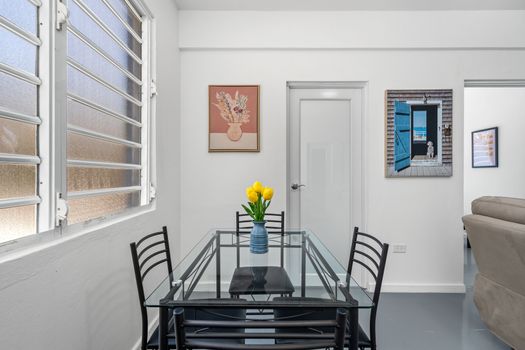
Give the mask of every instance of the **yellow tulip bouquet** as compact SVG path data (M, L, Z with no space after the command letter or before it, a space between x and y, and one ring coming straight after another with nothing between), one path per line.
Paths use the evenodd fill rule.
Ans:
M248 200L248 206L242 205L247 214L251 216L254 221L264 221L266 210L269 206L274 192L272 188L268 187L264 187L259 181L255 181L252 186L246 189L246 193Z

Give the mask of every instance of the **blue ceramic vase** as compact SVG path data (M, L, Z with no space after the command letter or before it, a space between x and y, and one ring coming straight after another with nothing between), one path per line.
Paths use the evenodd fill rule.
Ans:
M253 227L251 231L250 238L250 252L257 254L263 254L268 252L268 232L265 226L266 221L253 221Z

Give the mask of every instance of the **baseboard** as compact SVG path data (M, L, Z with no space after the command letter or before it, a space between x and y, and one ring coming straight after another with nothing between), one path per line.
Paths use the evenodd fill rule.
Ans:
M466 288L463 283L451 284L419 284L387 283L383 283L382 288L382 292L387 293L466 293ZM374 284L370 284L369 288L371 291L375 287Z
M150 336L153 332L156 327L157 327L158 321L158 315L156 315L150 323L149 326L148 335ZM140 350L141 348L141 344L142 340L140 336L137 341L133 347L132 346L131 350Z

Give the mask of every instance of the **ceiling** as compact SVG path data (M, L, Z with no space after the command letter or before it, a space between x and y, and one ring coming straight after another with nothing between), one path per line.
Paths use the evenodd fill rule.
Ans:
M525 0L174 0L180 10L239 10L262 11L326 11L349 10L378 10L389 11L412 10L525 10Z

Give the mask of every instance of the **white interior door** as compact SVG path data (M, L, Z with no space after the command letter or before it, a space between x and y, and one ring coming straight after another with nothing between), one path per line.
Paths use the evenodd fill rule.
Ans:
M288 223L290 228L310 229L317 234L326 246L345 267L348 260L353 226L362 226L362 185L361 181L362 167L361 151L362 135L361 129L362 117L362 88L296 88L292 85L289 91L289 101L288 206ZM354 274L362 284L361 277Z

